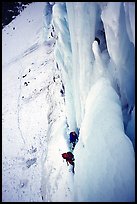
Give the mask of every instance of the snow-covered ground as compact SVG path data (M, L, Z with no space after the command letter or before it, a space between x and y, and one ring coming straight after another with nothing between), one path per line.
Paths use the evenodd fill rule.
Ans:
M51 133L48 127L52 127L56 120L64 117L63 108L64 110L64 100L60 92L62 88L62 84L60 76L60 71L56 68L56 64L54 61L53 49L54 43L47 43L43 41L43 12L45 3L33 3L26 8L16 19L3 29L2 38L3 57L2 88L2 108L3 112L2 119L2 128L3 138L2 142L3 152L2 156L3 166L2 185L3 183L3 201L27 201L42 201L41 180L43 164L47 153L48 143L52 138ZM12 30L14 26L16 30Z
M91 201L135 201L135 176L134 151L133 147L135 139L134 126L135 117L134 94L131 90L134 90L134 63L132 62L134 58L134 4L120 3L97 3L81 2L70 3L36 2L29 5L8 25L2 31L2 148L2 198L3 202L44 202ZM72 173L71 166L67 166L66 162L62 158L61 154L70 150L68 140L70 131L75 130L79 135L79 141L74 149L75 163L75 174ZM95 36L99 37L101 41L100 45L94 40ZM50 36L53 25L55 30L54 37ZM107 16L114 12L110 19ZM102 36L105 31L106 38ZM121 32L125 36L122 38ZM115 37L114 41L110 38ZM129 85L126 83L132 81Z

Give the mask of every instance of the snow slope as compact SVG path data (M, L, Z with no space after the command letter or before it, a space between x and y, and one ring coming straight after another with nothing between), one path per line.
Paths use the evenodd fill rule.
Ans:
M2 37L2 53L3 53L2 57L2 61L3 65L15 60L24 54L24 55L31 51L35 50L38 46L38 42L40 41L42 32L41 31L43 28L43 8L45 3L40 3L38 7L36 3L32 3L34 4L29 5L25 8L23 12L22 12L8 25L4 28L2 32L5 33ZM29 48L31 50L26 50ZM16 44L17 42L17 46L15 46ZM29 11L32 10L31 12ZM6 51L6 56L5 54Z
M64 100L60 92L62 88L62 83L60 77L60 73L55 66L54 57L52 52L54 44L49 42L48 45L43 38L43 12L45 3L32 3L13 21L3 29L2 36L3 50L3 56L2 60L3 64L2 81L2 99L3 97L2 106L2 132L3 136L2 145L3 148L2 153L2 162L3 166L2 173L2 192L3 202L22 202L42 202L41 178L43 169L43 161L46 157L48 145L48 141L50 141L51 135L49 134L48 125L52 125L57 119L63 115ZM17 29L12 30L13 26Z

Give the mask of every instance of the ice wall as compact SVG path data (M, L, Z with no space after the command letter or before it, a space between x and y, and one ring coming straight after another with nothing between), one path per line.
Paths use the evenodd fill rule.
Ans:
M45 10L46 23L47 27L54 26L57 38L55 51L56 61L62 71L63 82L65 85L65 94L67 106L66 111L69 126L71 130L74 129L79 128L83 119L85 111L85 103L90 87L95 83L94 73L98 79L97 74L93 67L95 63L95 58L92 47L93 42L97 37L99 40L99 47L104 65L103 72L108 72L108 76L112 83L121 100L123 112L123 119L126 131L127 124L131 117L129 114L132 110L134 106L134 56L135 28L134 3L112 2L107 3L85 2L66 2L54 3L56 4L47 3Z
M55 58L57 63L58 68L61 69L62 75L63 84L65 88L65 96L66 110L67 122L69 125L70 132L71 131L76 130L77 127L76 122L74 102L73 82L73 78L74 74L72 60L72 51L70 39L70 32L68 26L68 18L67 14L66 5L65 3L56 3L53 8L53 19L52 23L55 28L56 32L57 39L56 44L55 51L54 49L55 54Z
M131 113L133 109L135 101L134 97L135 93L135 58L134 35L134 27L135 27L133 18L134 19L135 19L134 12L131 15L131 11L134 11L134 4L133 3L129 4L120 2L114 3L115 2L112 2L108 3L106 8L102 10L101 17L104 25L107 42L107 46L110 57L110 65L112 62L114 67L111 71L111 72L117 82L117 86L119 87L119 94L121 101L123 112L123 121L125 126L125 130L127 134L126 128L129 121L131 117ZM131 19L133 20L131 24Z
M123 106L128 104L131 107L135 106L134 105L134 63L135 59L134 54L134 45L130 40L130 38L134 38L131 36L133 35L128 34L130 30L126 23L126 17L124 8L124 4L120 2L114 3L115 2L110 2L107 6L102 12L101 16L104 24L107 41L107 45L109 53L109 54L115 65L115 74L118 80L118 84L120 88L121 101ZM127 82L132 81L132 84Z
M122 2L58 2L53 5L51 25L53 25L56 34L55 56L57 67L61 69L63 82L65 89L65 94L66 114L69 130L79 130L79 136L80 140L76 147L75 153L76 157L76 168L77 174L75 182L76 186L76 201L101 201L130 201L134 201L134 155L133 146L135 143L134 118L135 110L134 95L135 86L134 82L135 62L135 6L134 2L130 3Z
M81 122L84 115L85 100L90 87L91 82L91 78L93 66L94 57L93 54L91 47L93 42L95 38L96 16L97 5L94 3L90 4L85 2L81 3L77 2L67 2L66 5L67 6L68 20L72 50L72 55L73 77L72 75L73 84L74 104L76 115L76 122L78 127L80 127Z
M46 2L46 3L43 14L44 18L43 17L44 22L43 20L44 26L44 34L46 41L49 37L49 30L51 27L52 12L52 4L51 6L49 2Z

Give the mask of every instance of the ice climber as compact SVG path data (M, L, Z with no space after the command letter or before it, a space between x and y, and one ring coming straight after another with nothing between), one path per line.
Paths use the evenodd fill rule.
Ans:
M72 143L72 150L74 150L76 143L78 140L78 136L75 132L71 132L70 135L70 143Z
M66 159L67 165L71 164L73 166L72 171L74 174L74 159L75 161L74 156L71 152L66 152L68 153L63 153L62 155L63 159Z

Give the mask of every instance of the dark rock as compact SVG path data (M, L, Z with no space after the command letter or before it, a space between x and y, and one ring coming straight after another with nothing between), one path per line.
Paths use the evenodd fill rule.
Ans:
M24 76L21 77L24 78L28 75L26 73Z
M24 85L28 86L28 83L26 82L24 82Z
M34 159L29 159L26 161L26 165L28 169L29 168L34 164L36 163L37 159L38 158L32 158Z
M95 41L97 41L100 46L100 42L99 38L95 37Z

